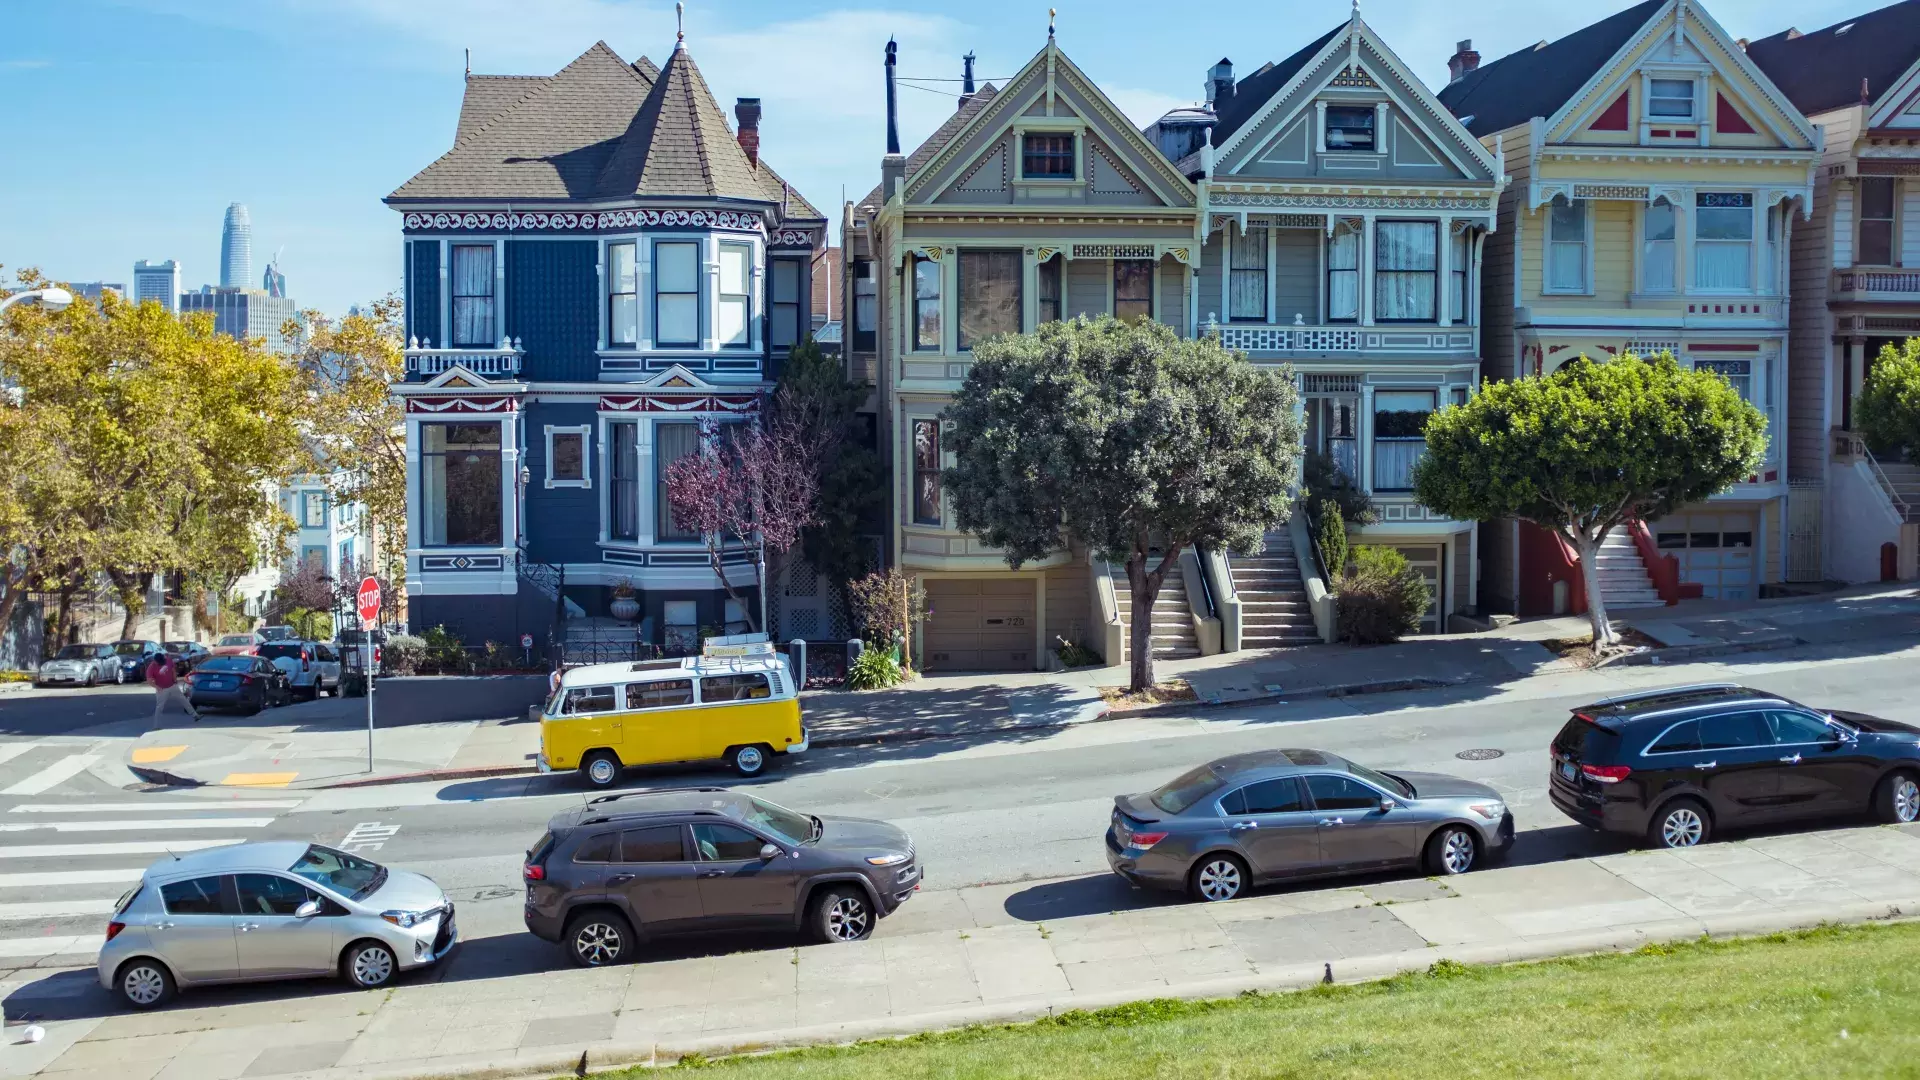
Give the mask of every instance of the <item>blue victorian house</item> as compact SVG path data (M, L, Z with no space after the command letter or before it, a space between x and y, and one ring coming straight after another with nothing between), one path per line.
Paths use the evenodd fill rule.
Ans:
M468 642L516 642L524 632L544 645L558 610L596 622L615 614L655 644L691 641L698 628L743 623L709 563L701 538L676 523L665 504L663 479L670 462L697 451L702 424L751 420L789 351L811 327L809 267L824 244L825 217L759 158L760 101L740 97L733 131L682 41L662 68L643 57L630 64L599 42L553 76L469 76L452 148L384 200L402 216L408 344L405 381L394 388L405 402L409 508L407 547L409 620L416 629L443 625ZM729 576L751 604L751 554L728 554Z

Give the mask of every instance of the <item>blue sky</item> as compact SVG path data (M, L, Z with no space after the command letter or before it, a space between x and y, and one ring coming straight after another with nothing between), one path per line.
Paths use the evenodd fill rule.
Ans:
M672 4L642 0L0 0L0 265L38 266L56 279L128 281L134 259L179 258L188 288L217 279L220 219L230 200L250 205L257 269L279 247L291 294L304 305L335 313L399 287L399 220L379 200L449 147L460 99L464 47L477 73L549 74L602 38L625 57L666 58L675 35ZM728 115L736 95L763 98L762 154L833 219L842 193L858 198L874 184L885 138L881 54L888 35L899 38L902 76L957 78L962 54L975 51L981 77L1011 76L1044 42L1048 0L873 4L857 0L692 0L687 16L688 45ZM1226 54L1241 75L1288 54L1348 16L1348 1L1188 6L1125 0L1057 0L1061 46L1140 124L1199 96L1205 69ZM1628 4L1614 0L1596 6L1493 0L1470 5L1364 0L1364 16L1431 86L1442 83L1455 40L1469 37L1487 60L1574 30ZM1726 0L1709 8L1735 37L1762 37L1794 24L1808 31L1867 9L1855 0ZM954 107L952 97L903 88L903 141L910 149Z

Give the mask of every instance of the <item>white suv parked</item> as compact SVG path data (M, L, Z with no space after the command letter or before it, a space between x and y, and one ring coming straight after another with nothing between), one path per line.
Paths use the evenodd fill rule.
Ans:
M339 695L342 669L339 653L333 645L324 642L293 640L275 640L260 644L257 656L267 659L286 674L296 693L315 700L323 691Z

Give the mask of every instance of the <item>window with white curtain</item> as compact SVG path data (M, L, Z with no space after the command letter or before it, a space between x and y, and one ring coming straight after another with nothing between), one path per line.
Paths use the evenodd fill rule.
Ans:
M1643 220L1641 288L1646 293L1670 293L1676 289L1676 210L1671 202L1663 199L1651 203L1646 209Z
M1859 225L1855 264L1870 266L1891 266L1893 262L1893 243L1895 219L1895 180L1891 177L1860 177L1857 181L1859 212Z
M1263 226L1232 233L1230 258L1228 311L1230 320L1265 322L1267 318L1269 230Z
M1343 221L1337 224L1327 243L1327 317L1329 322L1356 321L1359 315L1359 281L1360 227L1355 223Z
M1373 423L1373 491L1411 490L1413 466L1425 455L1424 426L1436 406L1436 393L1431 390L1381 390L1375 391Z
M723 242L719 246L719 285L715 319L715 337L722 347L748 347L751 343L750 325L751 307L752 246L744 243Z
M676 522L668 499L667 479L670 466L680 459L700 452L699 424L691 422L659 422L654 425L654 449L656 500L656 537L661 540L687 540L699 538L695 531Z
M1460 230L1450 237L1449 273L1452 279L1452 291L1450 297L1450 318L1454 323L1467 324L1467 302L1469 293L1472 250L1470 231Z
M1648 117L1669 120L1688 120L1694 117L1695 82L1688 79L1651 79L1648 108Z
M1750 290L1752 286L1752 260L1755 225L1752 193L1740 192L1697 192L1696 198L1693 257L1695 288L1711 290Z
M611 243L608 248L609 343L616 346L632 346L638 343L637 273L635 243Z
M455 245L452 249L452 312L453 346L458 347L491 347L497 344L494 302L494 249L492 245Z
M1550 205L1547 235L1548 245L1545 292L1585 293L1590 288L1587 279L1588 225L1588 204L1583 200L1569 200L1563 196L1557 196Z
M1709 360L1695 359L1691 366L1698 371L1710 371L1719 374L1726 379L1739 394L1743 401L1752 402L1752 372L1753 362L1749 360Z
M700 246L698 242L657 242L654 246L654 343L658 345L699 346L699 280Z
M1438 263L1438 226L1436 222L1381 221L1376 223L1375 284L1375 317L1377 321L1434 321L1437 317L1436 295Z

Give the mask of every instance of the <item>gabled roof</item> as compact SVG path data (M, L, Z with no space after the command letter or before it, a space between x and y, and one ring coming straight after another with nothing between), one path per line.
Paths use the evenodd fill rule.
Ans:
M1478 137L1507 129L1536 117L1551 118L1595 75L1667 4L1668 0L1646 0L1557 40L1529 47L1482 66L1439 91L1438 98Z
M393 192L391 199L614 199L638 197L728 198L785 204L788 217L820 219L820 212L786 185L763 159L757 168L746 157L700 72L684 48L677 48L663 69L644 58L629 65L602 41L554 75L543 77L469 76L454 148Z
M965 127L967 123L993 100L999 90L991 83L984 83L968 102L959 107L939 128L907 156L905 179L910 181L917 172L924 167ZM881 187L877 186L855 205L870 205L878 209L884 202Z
M1264 106L1270 98L1289 82L1334 38L1347 30L1349 23L1343 22L1298 51L1279 62L1266 64L1252 74L1236 83L1232 99L1223 107L1218 108L1218 119L1212 131L1211 143L1217 148Z
M1803 113L1810 115L1861 102L1862 79L1866 82L1869 100L1877 100L1920 60L1920 0L1906 0L1804 35L1793 29L1748 43L1747 55Z

